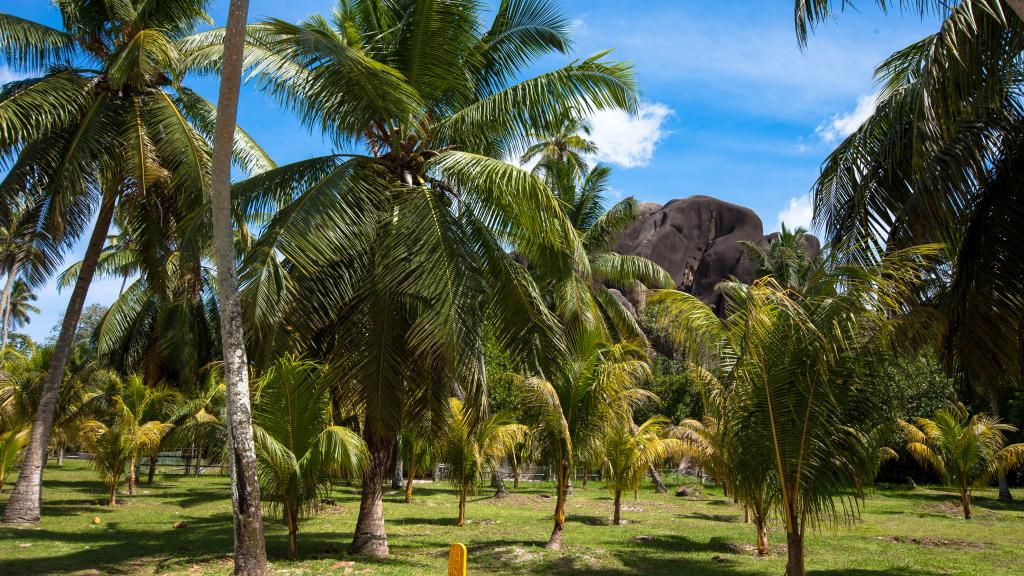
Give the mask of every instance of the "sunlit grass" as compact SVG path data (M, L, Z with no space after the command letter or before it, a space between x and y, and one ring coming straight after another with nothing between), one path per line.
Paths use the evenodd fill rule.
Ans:
M445 575L445 552L453 540L468 546L470 574L713 575L781 574L784 569L784 536L776 525L771 533L773 555L765 560L754 555L753 527L743 523L743 510L714 490L706 490L705 499L693 500L658 494L645 485L636 501L624 497L623 526L609 526L613 501L602 485L592 482L583 490L578 484L569 502L564 550L555 553L541 548L551 530L552 485L531 482L504 500L493 500L488 489L469 500L466 527L456 527L457 496L447 483L417 484L413 504L403 504L400 491L384 496L392 557L385 562L351 558L345 553L358 507L357 487L338 482L332 494L334 504L326 505L317 517L300 523L298 562L286 561L286 533L280 521L268 519L267 544L274 574L316 574ZM43 522L36 528L19 529L0 527L0 575L41 574L226 574L231 570L232 529L226 478L214 476L199 477L159 476L154 486L141 485L136 497L123 496L124 505L106 508L104 488L82 461L68 461L64 468L47 469ZM860 523L809 537L808 567L812 574L841 576L1024 575L1024 553L1020 549L1024 525L1024 504L1002 505L994 500L994 491L979 492L975 520L963 521L953 492L921 488L915 491L879 490L868 497ZM188 524L181 529L172 528L178 520ZM670 485L683 480L669 477Z

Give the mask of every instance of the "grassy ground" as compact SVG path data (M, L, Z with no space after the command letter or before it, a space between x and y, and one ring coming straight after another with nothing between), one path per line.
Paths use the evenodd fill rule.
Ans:
M351 558L345 553L358 507L356 488L337 485L332 492L333 503L299 527L300 562L287 561L285 533L279 522L268 519L267 546L275 574L445 575L447 547L456 540L469 547L469 570L472 575L548 574L614 576L637 575L754 575L783 573L785 554L780 526L772 527L773 555L758 559L752 550L753 528L743 523L742 510L711 489L699 500L656 494L646 486L637 500L625 499L624 526L608 526L612 500L602 486L592 483L571 497L563 552L544 551L554 505L548 485L531 483L506 499L495 500L485 491L469 503L467 527L456 527L457 501L448 484L417 484L413 504L405 505L398 492L386 495L385 511L392 557L384 562ZM188 478L165 475L114 509L104 506L104 491L83 462L72 461L46 472L44 519L37 528L0 528L0 575L41 574L229 574L232 534L226 479L219 477ZM809 537L807 565L812 574L838 576L1024 575L1024 504L1000 505L989 490L977 494L975 519L965 523L951 493L921 488L914 491L878 490L868 498L860 522ZM171 526L179 519L188 525L177 530Z

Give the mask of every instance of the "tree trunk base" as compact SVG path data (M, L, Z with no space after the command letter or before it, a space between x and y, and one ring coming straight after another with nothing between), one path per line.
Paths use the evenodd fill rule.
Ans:
M556 525L548 541L544 547L551 550L561 550L563 535L563 527L560 525Z

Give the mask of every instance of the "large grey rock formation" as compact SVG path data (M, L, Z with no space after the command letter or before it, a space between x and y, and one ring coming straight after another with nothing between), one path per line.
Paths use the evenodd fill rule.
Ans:
M719 306L719 298L715 292L715 285L731 276L746 283L752 279L752 272L742 247L737 242L744 240L767 246L776 233L765 237L761 219L750 209L706 196L692 196L687 198L672 200L663 206L650 202L639 203L637 220L625 229L613 247L616 252L643 256L657 263L673 277L678 289L691 293L713 306ZM815 253L819 248L817 239L813 239Z

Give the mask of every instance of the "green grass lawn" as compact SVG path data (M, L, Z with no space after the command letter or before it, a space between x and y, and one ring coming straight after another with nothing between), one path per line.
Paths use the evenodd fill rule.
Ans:
M446 574L446 548L456 540L468 545L470 574L699 575L781 574L784 570L784 536L779 526L772 527L773 555L757 559L753 550L753 528L743 523L742 509L712 490L695 500L657 494L645 486L637 500L625 499L624 526L610 526L611 498L603 486L591 482L585 490L577 488L569 502L564 551L545 551L553 505L550 485L531 483L505 499L494 500L486 490L469 502L466 527L456 527L457 499L448 484L417 484L413 504L403 504L399 492L386 495L385 511L392 557L382 562L349 557L345 552L358 508L358 490L339 484L333 489L333 503L299 526L300 561L286 561L286 534L279 521L268 519L267 544L274 574L372 574L377 575ZM194 478L161 475L153 486L143 484L135 497L118 497L124 503L113 509L106 507L104 491L84 462L68 461L63 468L47 469L43 522L32 529L0 527L0 575L45 574L226 574L231 568L232 529L226 478L213 476ZM807 565L813 574L839 576L1024 575L1024 504L1002 506L987 489L977 495L975 520L963 521L952 493L919 487L916 491L879 490L868 497L859 522L809 537ZM173 524L182 519L188 526L174 530ZM0 507L6 503L7 493L0 495Z

